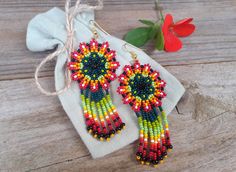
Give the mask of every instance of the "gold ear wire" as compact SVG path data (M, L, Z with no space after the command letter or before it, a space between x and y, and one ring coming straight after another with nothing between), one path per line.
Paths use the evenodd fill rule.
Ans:
M123 50L129 53L130 53L131 56L133 60L137 60L137 54L133 51L128 50L127 45L132 46L134 47L134 46L127 43L125 43L122 47ZM135 48L136 48L137 47L135 47Z
M93 33L93 36L96 40L98 37L98 33L96 29L96 27L102 31L104 33L108 35L109 35L96 21L92 20L90 20L89 23L92 24L92 28L91 29Z

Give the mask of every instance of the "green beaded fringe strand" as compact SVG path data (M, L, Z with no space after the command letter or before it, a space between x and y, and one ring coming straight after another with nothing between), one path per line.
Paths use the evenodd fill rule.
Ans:
M112 102L110 95L108 91L104 91L101 87L97 92L92 92L88 89L85 90L81 90L81 95L82 105L86 122L87 129L89 133L90 133L96 138L97 138L102 141L104 140L109 141L110 137L114 136L115 133L119 133L125 126L118 114L116 109Z
M136 156L137 160L142 164L150 165L151 163L156 168L158 164L163 162L163 159L167 157L167 150L170 150L174 147L171 145L169 133L168 123L166 115L161 106L160 105L159 110L155 108L149 112L141 111L136 113L138 120L140 131L140 135L138 151L137 150Z

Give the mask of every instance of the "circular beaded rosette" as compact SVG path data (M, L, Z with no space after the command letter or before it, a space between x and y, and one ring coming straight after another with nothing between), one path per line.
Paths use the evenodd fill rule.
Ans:
M109 140L110 136L114 136L115 132L119 132L125 125L122 121L117 112L115 107L112 102L108 89L109 89L110 82L117 78L115 72L119 66L119 62L117 62L115 58L116 54L115 50L110 50L108 42L105 42L101 44L94 39L93 39L88 43L80 43L78 50L71 53L71 62L68 63L68 67L72 72L71 76L72 80L78 81L81 92L81 97L84 114L88 131L101 140Z
M138 118L139 125L140 129L140 136L139 145L137 153L137 159L143 164L152 164L155 166L167 156L167 149L173 149L170 141L169 134L168 123L166 115L162 108L162 100L166 95L164 88L166 84L165 81L160 78L159 73L151 68L149 64L142 65L136 60L132 66L128 65L124 66L124 71L119 77L120 86L118 87L117 92L123 96L123 100L124 104L129 104L135 112Z

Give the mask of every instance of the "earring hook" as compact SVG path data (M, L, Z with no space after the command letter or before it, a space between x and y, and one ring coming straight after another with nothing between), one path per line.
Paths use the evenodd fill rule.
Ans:
M110 34L106 32L96 21L92 20L90 20L89 23L92 24L92 31L94 36L93 36L96 40L98 37L98 33L96 29L96 27L101 30L101 31L107 35L108 35Z
M133 51L128 50L127 45L131 46L135 48L137 48L132 45L127 43L125 43L122 47L123 50L129 53L130 53L131 56L133 60L137 60L137 54Z

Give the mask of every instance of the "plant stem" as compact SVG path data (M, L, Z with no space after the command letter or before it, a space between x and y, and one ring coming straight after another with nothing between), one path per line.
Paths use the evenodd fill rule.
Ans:
M159 0L155 0L155 8L157 16L157 19L162 21L163 23L164 19L162 12L163 9L162 8L159 4Z
M160 10L160 14L162 22L164 22L164 18L163 15L162 10Z

